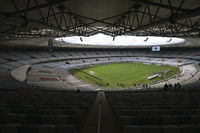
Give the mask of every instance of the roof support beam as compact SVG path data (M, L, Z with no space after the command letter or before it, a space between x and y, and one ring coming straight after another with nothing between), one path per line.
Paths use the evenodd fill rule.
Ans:
M169 23L174 22L176 23L177 21L193 17L198 16L200 15L200 7L198 8L196 8L192 10L189 12L181 14L172 15L171 17L165 18L156 22L151 23L146 25L141 26L129 32L135 32L140 30L144 30L152 27L161 25Z
M132 1L143 4L147 4L153 6L164 8L171 10L183 12L185 12L189 11L189 10L178 7L170 6L163 4L158 3L150 1L151 0L130 0Z
M89 19L87 20L92 20L93 22L85 24L87 25L91 25L95 23L101 23L113 26L116 26L116 24L114 24L104 21L108 19L104 19L100 20L92 18L79 15L72 13L73 15L79 17L80 18ZM122 27L120 25L117 26ZM133 30L131 28L128 29Z
M19 10L15 12L9 13L5 13L9 16L15 15L28 12L40 9L45 8L50 6L54 6L56 4L63 3L68 1L70 0L57 0L47 3L32 7L20 10Z
M68 30L59 28L54 26L48 25L46 25L42 23L38 22L34 20L28 19L28 24L31 24L32 27L36 26L36 27L40 28L38 27L45 28L55 30L62 32L70 33L75 34L76 34L76 33L69 31ZM26 20L22 18L18 17L6 17L5 14L0 14L0 18L1 18L5 19L9 21L16 22L23 25L25 22L26 24Z

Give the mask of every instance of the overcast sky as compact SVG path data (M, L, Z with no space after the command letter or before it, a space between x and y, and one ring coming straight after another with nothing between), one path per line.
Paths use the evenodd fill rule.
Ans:
M89 37L82 37L81 36L82 40L81 42L80 36L73 36L69 37L57 38L56 40L64 41L68 43L82 44L99 45L106 45L123 46L130 46L147 45L162 45L178 43L184 42L184 39L178 38L159 37L148 37L148 40L147 37L137 36L123 36L125 35L120 36L116 36L114 41L113 42L113 37L99 33L99 34L94 35Z

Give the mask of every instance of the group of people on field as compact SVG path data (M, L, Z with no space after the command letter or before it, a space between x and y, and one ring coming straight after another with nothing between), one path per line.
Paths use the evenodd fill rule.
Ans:
M127 83L117 83L118 88L119 87L123 87L127 86Z
M175 83L174 86L170 83L171 84L165 84L164 86L164 90L169 90L174 89L174 90L178 89L182 88L181 87L180 83Z

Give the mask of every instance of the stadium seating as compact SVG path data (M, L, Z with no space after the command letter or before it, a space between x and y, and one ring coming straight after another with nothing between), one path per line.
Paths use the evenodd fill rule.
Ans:
M140 133L146 132L167 133L182 133L188 131L189 128L193 128L191 132L196 132L194 130L196 127L197 131L200 131L199 123L200 125L199 106L199 98L200 92L176 92L172 91L166 92L167 91L142 92L138 92L126 93L121 91L121 93L117 92L106 92L107 98L116 117L119 124L123 129L125 133L129 133L133 132Z
M136 57L156 57L160 58L163 57L168 58L168 57L172 58L176 58L195 59L200 59L200 56L198 56L198 49L187 49L187 51L184 51L184 49L179 49L178 51L174 49L164 49L163 48L161 52L152 52L147 49L143 48L145 49L138 49L134 51L130 50L131 51L126 50L126 51L121 50L117 51L116 50L112 51L96 51L87 51L89 50L82 51L78 51L78 50L69 52L57 51L52 54L47 53L49 52L41 51L17 51L1 52L0 55L0 61L1 65L0 66L1 68L12 69L21 65L28 64L40 63L42 62L59 60L70 59L88 58L105 57L131 57L129 56ZM97 53L99 54L97 56L96 52Z
M31 89L27 90L28 89L22 90L7 90L3 89L5 90L0 90L0 129L1 133L26 133L24 132L42 133L46 132L59 133L67 132L74 133L79 129L81 124L84 121L88 111L96 96L96 92L80 92L82 93L64 91L36 90Z
M1 52L0 55L0 111L0 133L25 133L29 132L36 133L41 133L45 132L54 133L65 133L63 132L75 133L79 130L81 125L84 121L93 102L96 97L96 93L89 88L80 88L81 92L73 91L79 89L79 88L68 82L64 82L63 88L69 90L56 90L53 87L53 83L51 88L41 87L28 84L26 81L22 82L16 81L10 74L11 70L27 64L31 65L31 70L28 74L32 81L46 81L58 79L58 82L53 81L55 87L58 87L65 76L69 68L78 66L102 63L117 62L125 62L129 61L136 62L158 63L179 65L184 64L196 64L195 68L199 68L197 64L199 62L198 49L190 49L186 51L183 49L177 50L172 48L164 49L160 52L152 52L144 48L145 49L129 50L88 50L56 51L51 54L45 51L17 51ZM153 92L149 91L141 91L135 92L130 89L125 91L118 90L112 91L106 91L106 96L112 111L124 133L146 133L150 132L161 133L188 133L189 131L193 133L200 130L200 123L199 92L195 90L191 92L161 91L157 91ZM193 82L192 80L187 82L192 84L190 86L199 88L199 82ZM47 82L46 85L48 86L51 84ZM70 64L65 64L67 60Z
M133 50L122 50L118 49L112 50L111 49L107 50L102 50L100 51L95 49L91 49L75 50L73 49L65 51L61 50L50 53L46 51L42 50L23 50L25 51L19 50L11 50L7 52L3 51L0 54L0 66L1 72L6 71L9 73L11 70L24 65L31 65L32 69L36 68L36 69L31 71L34 72L36 78L38 74L35 70L39 70L35 67L48 66L65 70L74 67L84 65L96 64L100 63L119 62L124 62L128 61L137 62L143 62L158 63L174 65L180 65L190 63L194 64L198 64L200 58L199 54L199 50L194 48L190 48L186 50L183 48L178 49L170 48L164 48L159 52L152 52L147 48L140 48ZM41 78L53 78L53 74L48 75L44 73L40 73ZM66 82L64 86L65 86L74 88ZM5 84L10 87L10 83L3 83ZM44 68L44 71L49 70L49 68ZM188 81L189 83L193 83L193 81ZM14 84L20 84L18 83L11 83ZM162 61L163 58L166 61ZM30 75L33 77L34 79L34 75ZM100 61L95 61L98 59ZM68 64L65 63L68 62ZM84 63L83 61L84 58ZM14 82L16 81L11 81Z

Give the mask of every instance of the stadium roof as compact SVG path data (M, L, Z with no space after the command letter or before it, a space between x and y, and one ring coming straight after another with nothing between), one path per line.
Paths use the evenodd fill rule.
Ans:
M200 0L0 0L0 35L1 39L13 39L55 37L69 36L73 35L84 36L90 36L99 33L103 33L107 35L115 36L119 35L158 36L194 37L200 37Z

